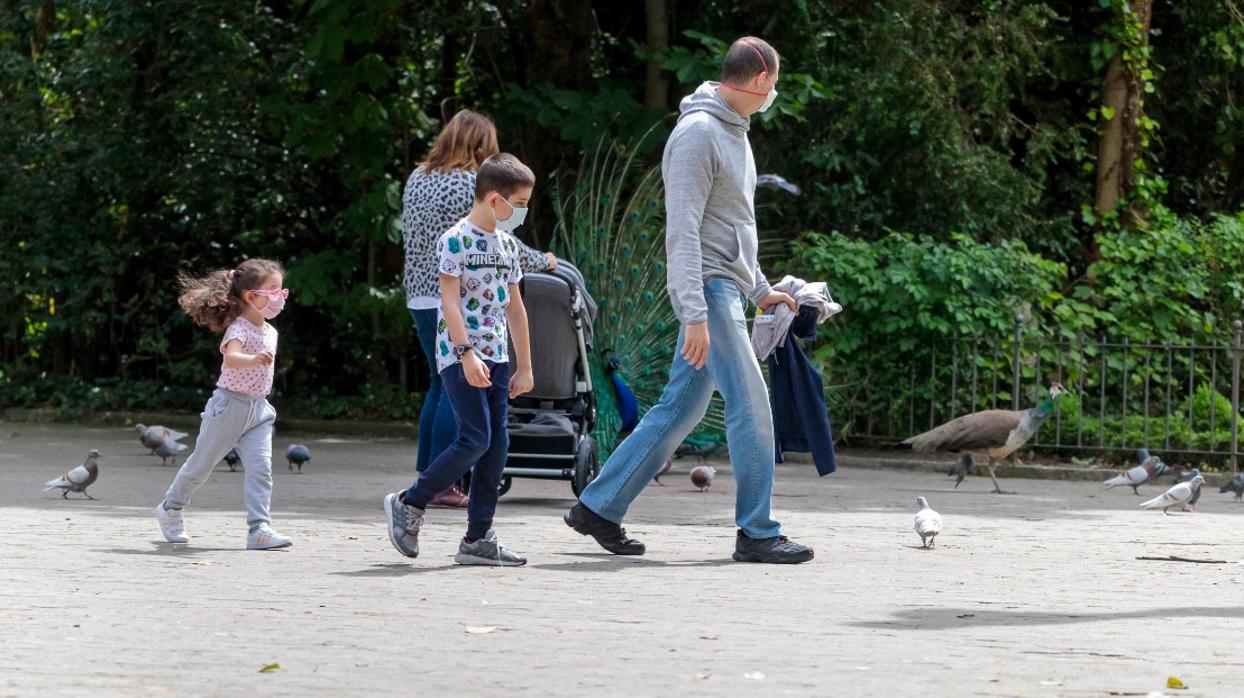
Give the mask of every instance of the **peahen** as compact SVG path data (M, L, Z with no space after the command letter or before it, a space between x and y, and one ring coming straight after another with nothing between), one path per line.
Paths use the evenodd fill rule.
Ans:
M593 354L591 362L592 382L597 388L598 413L593 435L602 456L611 453L643 414L656 403L668 381L669 368L680 327L666 294L663 192L659 168L641 169L639 149L604 142L593 152L587 153L573 178L563 178L554 184L557 218L554 247L578 266L598 307L593 343L610 351ZM721 399L715 397L695 436L710 442L723 440L724 424Z
M949 452L963 454L949 473L957 476L956 488L974 467L976 458L987 459L987 468L995 489L994 493L1009 494L1001 489L995 476L995 465L1019 449L1034 435L1053 411L1055 402L1066 391L1060 383L1053 383L1049 390L1049 396L1035 407L1020 411L1004 410L986 410L959 417L931 430L904 440L898 447L920 453Z

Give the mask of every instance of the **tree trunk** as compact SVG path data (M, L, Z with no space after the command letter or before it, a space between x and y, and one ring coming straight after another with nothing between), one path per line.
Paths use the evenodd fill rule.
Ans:
M43 52L50 34L55 31L56 21L56 6L54 0L45 0L37 11L35 18L35 31L31 43L31 54L32 58Z
M1135 161L1141 154L1138 121L1142 115L1144 86L1140 76L1133 75L1124 63L1121 50L1108 62L1103 86L1101 107L1105 124L1101 136L1096 172L1095 211L1100 216L1116 211L1120 200L1131 192L1135 184ZM1148 42L1152 0L1134 0L1130 3L1131 11L1141 24L1144 41ZM1096 245L1089 255L1096 259ZM1127 211L1123 215L1130 215L1135 212ZM1110 113L1111 118L1106 118L1105 113Z
M645 8L647 48L652 54L662 53L668 48L669 24L666 9L666 0L645 0ZM645 95L644 103L647 108L656 111L666 110L669 90L669 80L659 60L655 58L649 58L646 67Z

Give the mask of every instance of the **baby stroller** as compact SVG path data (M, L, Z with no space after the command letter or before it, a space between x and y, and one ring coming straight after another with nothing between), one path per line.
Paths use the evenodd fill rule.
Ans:
M510 449L500 488L501 495L508 491L514 477L525 477L570 480L576 497L601 470L595 443L590 435L596 419L596 404L588 361L596 304L586 290L582 274L570 263L560 259L555 270L525 274L520 286L529 321L533 376L532 392L511 400L509 427Z

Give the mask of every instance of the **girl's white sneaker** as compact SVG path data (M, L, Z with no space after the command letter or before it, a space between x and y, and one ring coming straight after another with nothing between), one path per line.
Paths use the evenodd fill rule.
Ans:
M248 534L247 543L247 548L253 550L264 550L288 547L292 545L292 540L276 532L267 524L262 524L257 528Z
M159 524L162 534L167 541L173 543L188 543L188 538L185 532L183 515L181 510L167 510L163 501L155 508L154 514Z

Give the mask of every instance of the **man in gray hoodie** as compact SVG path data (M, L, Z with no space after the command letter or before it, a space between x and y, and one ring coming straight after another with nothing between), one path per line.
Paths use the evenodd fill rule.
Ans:
M705 414L714 390L720 390L726 405L726 425L731 463L737 486L735 561L797 563L813 559L813 549L786 539L770 511L775 441L766 385L749 341L745 311L748 301L764 309L782 302L795 311L795 301L787 294L773 291L760 270L753 198L757 175L748 136L750 114L767 110L775 97L780 61L775 49L759 38L743 37L732 44L724 63L721 82L706 82L681 102L679 120L666 145L662 165L666 196L667 289L681 325L669 381L660 399L612 455L597 478L581 494L580 501L564 517L567 524L614 554L639 555L646 551L642 542L629 538L620 525L629 506Z

